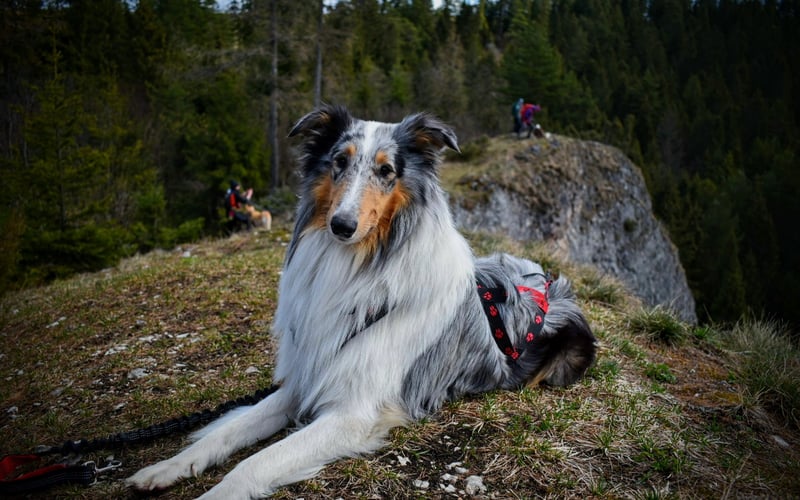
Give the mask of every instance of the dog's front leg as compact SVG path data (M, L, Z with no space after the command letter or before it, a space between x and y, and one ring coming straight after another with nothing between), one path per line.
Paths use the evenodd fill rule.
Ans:
M320 416L310 424L243 461L224 477L223 481L202 496L199 500L238 500L262 498L270 495L280 486L312 477L325 465L339 458L373 451L381 446L392 424L375 417L356 416L353 412L334 411Z
M268 437L287 426L292 405L290 395L284 390L279 390L254 406L233 410L197 433L200 439L172 458L142 469L126 480L127 485L139 491L155 491L165 489L181 479L198 475L206 469L223 461L234 452Z

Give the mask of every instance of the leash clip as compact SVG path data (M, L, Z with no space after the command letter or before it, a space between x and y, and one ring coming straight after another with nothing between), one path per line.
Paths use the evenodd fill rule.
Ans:
M94 481L93 479L92 485L96 483L98 476L107 472L115 470L122 466L122 462L119 460L111 460L103 467L98 467L94 461L89 461L84 463L83 466L91 468L94 476Z

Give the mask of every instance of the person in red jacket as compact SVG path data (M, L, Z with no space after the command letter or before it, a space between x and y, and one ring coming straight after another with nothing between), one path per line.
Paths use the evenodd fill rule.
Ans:
M535 128L534 114L541 111L541 106L537 104L524 103L521 109L521 117L523 128L528 130L527 137L529 139Z
M250 198L252 197L252 189L250 189L243 195L240 184L235 180L230 180L230 187L227 191L225 197L225 207L229 222L232 226L231 229L235 229L239 225L244 224L249 232L252 228L253 224L249 213L244 208L245 205L251 204Z

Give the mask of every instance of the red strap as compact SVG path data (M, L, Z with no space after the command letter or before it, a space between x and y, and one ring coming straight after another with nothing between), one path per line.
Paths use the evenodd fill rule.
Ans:
M26 464L36 461L41 458L37 455L29 454L31 455L8 455L0 459L0 481L7 481L9 477L20 467ZM34 471L34 472L15 478L15 480L35 473L39 471Z
M541 292L535 289L523 286L517 286L517 288L520 293L524 293L526 292L531 294L533 299L545 314L546 312L547 314L549 305L546 296Z
M0 459L0 480L4 480L16 470L20 466L40 458L35 455L9 455Z
M10 455L3 457L0 461L0 482L20 481L41 476L56 471L65 470L68 466L65 464L55 464L37 469L33 471L20 475L11 479L10 476L20 467L40 459L40 456L31 454L32 455Z
M40 459L38 455L32 454L30 455L9 455L0 459L0 496L28 493L41 490L62 484L78 484L89 485L94 482L99 471L93 462L80 465L55 464L43 467L27 473L12 477L19 467L29 464Z

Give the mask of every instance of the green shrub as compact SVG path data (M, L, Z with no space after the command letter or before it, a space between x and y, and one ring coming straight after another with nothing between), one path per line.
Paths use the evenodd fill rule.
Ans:
M130 234L123 229L115 226L101 227L94 224L88 224L78 228L71 228L60 231L34 231L28 228L22 252L21 266L25 271L25 281L30 285L54 279L63 278L75 273L94 271L115 265L130 247Z
M294 190L289 188L284 188L275 191L257 201L257 205L270 211L273 216L293 213L297 204L297 196Z
M0 215L0 232L2 232L2 237L0 237L0 295L10 286L12 278L17 271L17 268L20 257L20 250L21 240L25 225L24 219L18 211L13 209L10 211L3 211Z
M171 248L178 244L195 241L201 237L205 223L204 218L198 218L193 220L185 221L176 228L162 228L160 233L159 246L163 248Z

